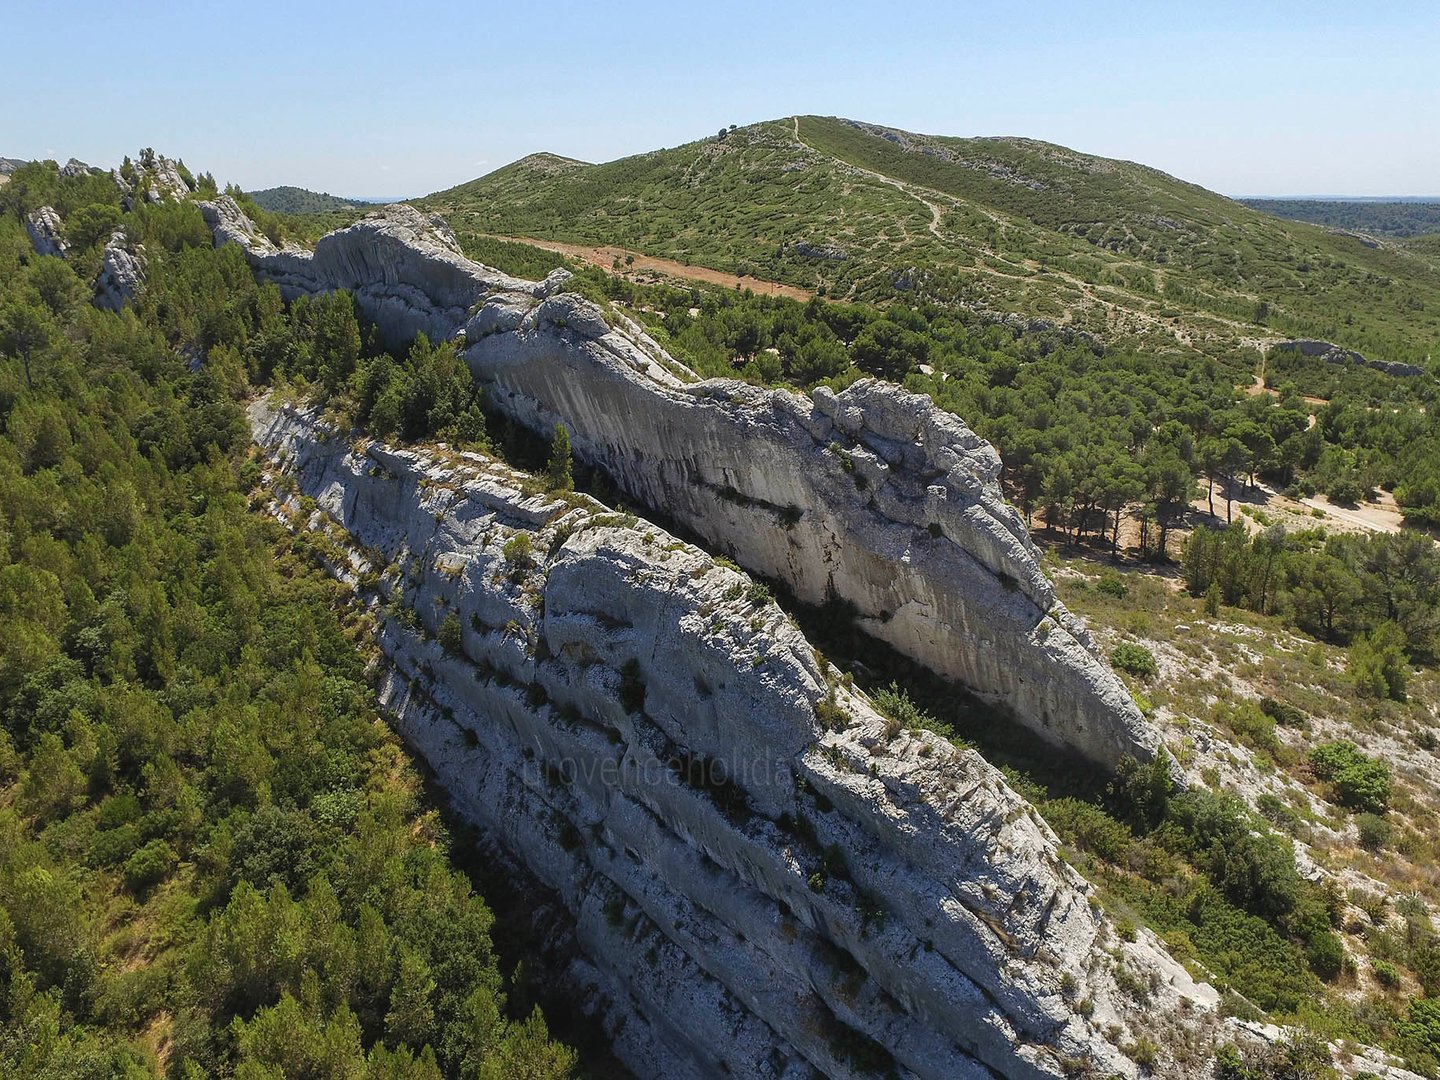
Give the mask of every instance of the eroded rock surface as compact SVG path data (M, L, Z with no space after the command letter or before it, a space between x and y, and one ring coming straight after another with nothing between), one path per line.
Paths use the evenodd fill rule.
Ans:
M251 412L256 438L295 480L296 493L317 501L309 526L327 530L336 573L377 592L378 640L390 664L381 691L406 739L426 757L456 805L562 901L579 947L568 974L612 1034L617 1052L640 1076L689 1077L981 1077L1141 1076L1121 1047L1143 1035L1161 1045L1165 1077L1199 1076L1217 1036L1213 991L1194 984L1146 932L1122 942L1081 879L1057 857L1055 836L979 755L886 721L815 654L798 629L748 579L650 524L615 514L586 497L536 494L524 477L480 455L397 450L347 439L306 415L259 404Z
M270 245L228 198L201 205L218 243L241 243L257 273L290 296L347 288L393 343L402 344L416 333L463 340L465 358L494 406L545 436L563 422L580 457L605 469L627 495L663 513L756 572L782 581L806 602L849 604L866 631L1004 707L1043 738L1111 766L1127 754L1148 760L1160 742L1112 671L1096 656L1085 629L1056 599L1021 520L1000 494L998 455L959 419L893 386L866 380L838 395L818 390L812 399L726 380L698 381L634 326L574 295L509 277L465 259L442 224L405 205L390 207L321 240L313 253Z
M1281 351L1298 352L1306 357L1319 358L1333 364L1354 364L1368 367L1392 376L1412 378L1424 375L1426 371L1420 366L1403 362L1372 359L1357 351L1344 348L1330 342L1310 339L1298 339L1275 343L1274 349Z
M143 258L129 248L124 230L116 230L111 236L103 251L101 268L96 278L94 303L97 307L118 311L133 300L145 283L145 270Z
M219 244L239 242L262 277L276 283L286 298L345 288L353 292L364 314L377 325L391 346L405 346L421 331L434 340L448 339L465 323L476 300L496 292L522 293L533 298L542 286L515 279L464 258L444 221L403 204L388 207L321 239L313 252L293 245L279 247L268 241L228 195L199 205Z
M49 206L42 206L26 216L25 224L33 249L38 255L64 257L68 249L68 245L64 237L61 217L54 208Z

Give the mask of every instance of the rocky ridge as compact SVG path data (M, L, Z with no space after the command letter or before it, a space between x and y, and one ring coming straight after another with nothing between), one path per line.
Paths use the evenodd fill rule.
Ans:
M1279 351L1297 352L1307 357L1320 358L1331 364L1354 364L1371 368L1392 376L1411 378L1425 375L1425 370L1417 365L1396 361L1387 361L1369 358L1357 351L1343 348L1330 342L1310 339L1298 339L1278 342L1272 347Z
M289 479L282 514L329 537L317 543L337 573L374 598L378 641L387 661L381 692L406 739L428 759L455 804L560 900L573 927L576 952L567 974L611 1032L617 1052L639 1075L677 1077L1044 1077L1145 1074L1124 1049L1155 1044L1164 1076L1199 1076L1218 1033L1213 990L1193 983L1147 933L1123 942L1080 877L1058 858L1054 834L979 755L885 720L811 649L798 629L744 576L650 524L615 514L587 497L539 494L525 476L480 455L395 449L346 439L308 414L261 404L251 410L256 438ZM300 496L316 500L307 521Z
M403 344L421 330L434 339L457 338L491 405L546 436L561 422L569 429L577 455L607 471L620 489L811 604L839 601L870 634L1002 706L1042 738L1111 766L1127 755L1149 760L1161 746L1121 683L1095 654L1088 633L1055 597L1022 521L1000 492L998 455L959 419L893 386L866 380L837 395L821 388L810 398L727 380L698 381L634 326L567 292L557 274L539 284L519 281L463 258L443 224L401 204L321 239L314 252L272 246L227 197L201 205L218 243L239 242L259 277L276 282L287 297L346 288L391 342Z

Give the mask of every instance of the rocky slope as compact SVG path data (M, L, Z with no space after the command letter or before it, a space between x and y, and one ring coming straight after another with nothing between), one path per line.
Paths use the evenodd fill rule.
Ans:
M621 1056L639 1075L675 1077L984 1077L1137 1076L1152 1051L1164 1076L1198 1076L1217 1033L1210 988L1195 985L1147 934L1121 941L1082 880L1058 858L1052 833L979 755L886 721L818 657L786 616L742 575L655 527L581 497L537 494L526 478L480 455L396 450L347 440L306 414L260 404L251 411L256 437L285 475L285 506L342 575L375 600L378 640L387 662L382 694L406 738L428 759L460 813L477 823L567 910L577 948L567 976L605 1023Z
M622 491L813 604L840 600L869 633L998 704L1043 738L1111 766L1125 755L1151 759L1160 745L1122 685L1095 654L1086 630L1056 600L1020 518L1001 496L996 452L960 421L919 396L868 380L838 395L820 389L809 399L726 380L699 382L628 321L612 327L606 313L574 294L560 293L563 271L538 284L518 281L463 258L442 226L408 206L393 207L322 239L313 253L270 245L228 198L201 205L218 243L240 242L259 276L277 283L287 296L346 288L392 342L403 343L421 331L436 339L461 338L466 360L494 406L546 436L558 422L568 426L578 455L608 472Z

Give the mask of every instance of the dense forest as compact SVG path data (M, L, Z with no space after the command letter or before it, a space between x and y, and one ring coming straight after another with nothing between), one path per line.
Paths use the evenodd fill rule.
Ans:
M247 192L248 197L256 204L267 211L290 214L312 214L353 209L362 204L357 200L349 199L288 185Z
M61 177L52 165L33 165L0 190L0 834L0 1076L57 1078L226 1075L238 1077L564 1077L575 1068L575 1054L551 1040L539 1011L512 1007L491 936L493 915L461 870L442 816L374 705L364 622L303 542L250 507L257 472L242 405L254 383L281 369L322 382L362 357L363 332L347 297L286 308L273 288L258 288L237 248L216 251L192 202L146 204L126 214L108 177ZM372 374L380 415L406 431L413 415L439 416L425 396L450 394L459 374L422 353L413 361L383 361ZM91 307L89 279L113 224L145 247L149 280L140 302L117 315ZM33 256L20 217L40 199L62 208L73 248L69 260Z

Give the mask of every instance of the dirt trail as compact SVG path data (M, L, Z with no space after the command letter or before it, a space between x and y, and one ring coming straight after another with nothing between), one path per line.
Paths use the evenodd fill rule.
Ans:
M1252 396L1267 394L1273 397L1279 397L1279 391L1266 386L1262 364L1262 372L1254 375L1252 384L1246 387L1246 392ZM1330 404L1329 400L1314 396L1302 395L1301 399L1309 405L1320 407Z
M940 230L943 214L941 207L919 192L955 202L953 198L940 192L910 184L849 162L842 162L844 166L856 173L893 187L920 202L930 210L931 220L928 229L938 241L947 242ZM792 121L794 137L797 143L811 150L816 150L804 141L799 132L798 116L793 116Z
M1403 515L1390 492L1379 491L1375 502L1364 502L1352 508L1331 503L1322 496L1296 499L1280 493L1261 481L1253 487L1236 490L1233 501L1234 520L1245 523L1252 531L1264 529L1265 525L1241 511L1243 507L1263 511L1271 524L1280 524L1292 531L1320 526L1346 532L1397 533L1403 529ZM1225 524L1225 504L1222 484L1216 484L1214 497L1217 520ZM1207 514L1208 502L1202 487L1202 494L1191 504L1200 518Z
M813 296L810 291L794 286L721 272L706 267L681 263L675 260L651 256L615 246L598 246L564 243L527 237L492 235L493 239L524 244L572 257L613 273L619 273L628 279L646 271L656 274L730 288L747 288L760 295L787 297L804 302ZM615 264L618 258L620 265L618 271Z

